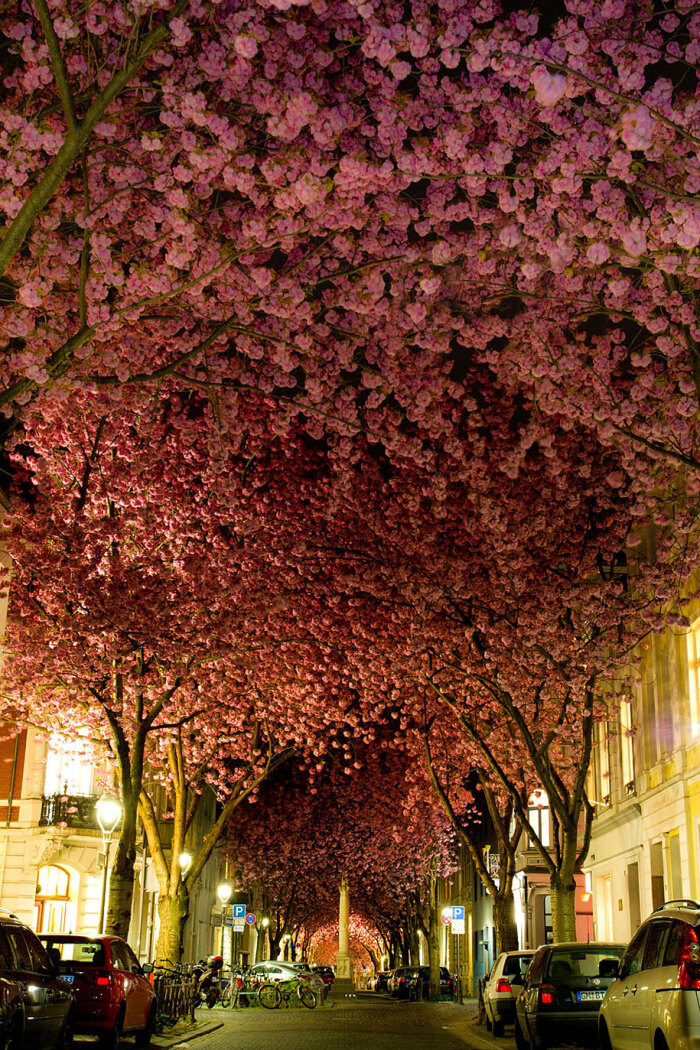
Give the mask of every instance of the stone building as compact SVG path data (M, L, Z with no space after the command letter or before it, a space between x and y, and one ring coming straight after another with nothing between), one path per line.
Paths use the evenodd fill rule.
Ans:
M649 637L642 649L637 681L626 702L610 710L610 722L598 724L594 764L596 816L586 870L593 897L596 937L627 941L645 917L666 900L700 897L698 866L700 848L700 615L688 631L672 629Z

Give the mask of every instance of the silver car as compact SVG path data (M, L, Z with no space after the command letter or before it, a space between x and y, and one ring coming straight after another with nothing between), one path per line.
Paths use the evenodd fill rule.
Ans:
M307 964L303 963L271 960L258 963L251 967L251 973L265 977L265 981L286 981L301 977L320 998L325 996L326 986L322 979L316 974L311 971Z
M700 1050L700 903L689 900L668 901L656 910L639 928L613 972L616 977L607 990L599 1015L599 1033L601 1050Z
M515 1016L515 999L520 990L521 985L517 983L513 986L513 978L524 976L536 951L528 949L501 953L495 961L484 988L484 1003L487 1031L493 1031L494 1036L502 1036L505 1024L513 1024Z

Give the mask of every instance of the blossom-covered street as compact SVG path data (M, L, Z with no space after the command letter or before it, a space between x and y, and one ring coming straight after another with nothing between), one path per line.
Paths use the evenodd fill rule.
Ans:
M180 1033L195 1050L443 1050L510 1045L477 1031L461 996L478 997L491 1032L516 1025L519 1046L543 1045L521 983L547 969L550 944L605 942L613 952L600 973L575 958L571 976L597 985L567 989L606 1048L604 997L645 919L670 902L700 897L700 8L696 0L4 0L0 13L0 977L17 989L0 1022L13 1050L69 1050L73 1034L110 1046ZM319 995L336 979L335 995L324 1009L268 1012L283 995ZM260 1010L221 1012L227 995L263 998ZM185 1026L208 1006L223 1026L211 1034ZM676 1045L661 1029L648 1045Z
M326 1005L313 1011L301 1010L238 1010L233 1012L215 1008L206 1020L223 1026L213 1033L194 1039L184 1036L176 1043L164 1037L154 1041L154 1048L172 1047L181 1050L311 1050L449 1050L463 1050L466 1046L478 1050L514 1050L512 1038L495 1040L474 1022L475 1004L393 1002L389 999L368 997L334 999L332 995ZM126 1039L122 1050L128 1050Z

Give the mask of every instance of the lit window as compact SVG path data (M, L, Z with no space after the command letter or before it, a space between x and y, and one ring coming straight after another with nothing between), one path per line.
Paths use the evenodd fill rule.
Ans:
M686 636L689 677L689 697L690 707L689 714L690 732L692 739L700 735L700 623Z
M528 819L531 826L536 833L541 844L545 847L550 847L550 817L548 797L542 789L535 790L528 800ZM534 847L534 841L530 839L530 848Z
M608 726L606 722L598 722L596 726L596 743L598 778L596 801L601 805L606 806L610 805L610 770Z
M633 794L635 790L635 770L634 763L633 730L631 703L623 701L620 708L620 739L623 783L626 794Z
M65 933L70 931L73 910L70 900L70 875L66 870L57 866L50 865L39 868L36 891L34 924L36 931L46 933Z
M52 734L49 741L49 750L46 760L44 795L90 795L92 790L94 765L88 743L84 739L70 740L58 734Z

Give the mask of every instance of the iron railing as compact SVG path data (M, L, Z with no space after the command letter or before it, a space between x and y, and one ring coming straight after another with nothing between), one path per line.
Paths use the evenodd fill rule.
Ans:
M99 796L93 795L77 795L56 794L42 796L42 804L39 827L54 826L99 830L99 826L95 807Z
M173 1026L180 1020L186 1020L193 1024L195 1006L198 1005L197 992L197 976L191 964L174 968L156 967L152 979L157 1004L156 1023L156 1031L161 1032Z

